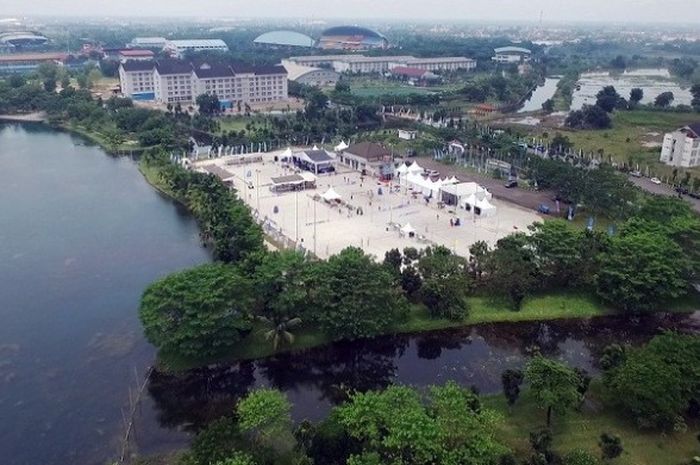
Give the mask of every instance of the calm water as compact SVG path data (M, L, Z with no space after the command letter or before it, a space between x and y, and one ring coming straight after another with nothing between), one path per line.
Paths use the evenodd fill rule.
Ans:
M531 96L518 111L520 113L524 112L537 111L542 109L542 104L549 99L553 97L556 91L558 82L560 81L560 78L545 78L544 83L536 88L533 92Z
M391 383L402 383L420 387L443 383L451 378L466 386L475 386L483 393L495 393L501 390L500 376L504 369L523 367L528 357L538 350L546 356L562 360L593 373L598 371L597 362L605 346L613 342L639 344L666 328L696 332L700 327L700 319L692 316L671 315L640 318L604 318L581 322L566 322L480 325L472 328L422 335L387 337L333 344L327 347L281 355L258 361L206 367L175 375L155 372L148 387L150 395L139 423L139 448L144 453L161 451L168 447L185 444L188 435L219 416L231 413L238 399L254 387L271 386L283 390L293 403L295 419L323 419L331 406L345 400L347 391L383 388ZM165 435L163 429L169 429L173 434Z
M668 91L673 92L674 96L673 107L681 104L690 105L692 97L688 88L682 88L671 76L667 69L638 69L636 70L629 70L622 73L599 72L583 73L580 77L578 82L581 87L573 93L571 109L578 110L585 104L596 104L596 95L604 86L613 85L621 96L628 100L632 88L637 87L643 89L644 95L641 104L653 103L658 95Z
M0 340L0 462L4 465L81 465L100 464L115 454L122 429L120 408L127 404L129 386L134 386L134 367L142 374L154 358L154 350L144 341L136 313L140 294L151 281L170 272L208 260L207 252L199 246L196 222L173 203L159 196L143 179L132 160L107 156L103 151L69 135L34 126L0 125Z

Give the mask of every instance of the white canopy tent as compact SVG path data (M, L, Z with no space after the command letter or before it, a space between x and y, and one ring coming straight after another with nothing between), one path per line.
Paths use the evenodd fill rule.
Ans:
M408 172L408 166L404 163L402 163L396 170L397 174L400 176L402 176Z
M417 162L415 162L407 168L409 173L418 174L423 172L424 170L423 168L419 166Z
M348 148L350 146L341 140L341 142L333 149L337 152L340 152Z
M492 216L496 214L496 207L492 204L489 201L485 196L483 199L476 201L475 207L479 209L479 215L483 217L488 217Z
M438 181L434 182L430 179L419 174L410 172L400 178L401 184L406 187L411 188L414 192L418 192L425 197L435 197L439 194L441 183Z
M288 157L288 158L292 156L292 151L290 147L289 147L279 156L284 157Z
M312 149L313 150L319 150L319 149L315 144Z
M321 196L324 200L328 202L335 201L339 201L343 198L331 187L329 187L329 188L325 193L321 194Z
M410 223L406 223L400 230L400 232L404 235L410 236L415 234L416 230L412 227Z

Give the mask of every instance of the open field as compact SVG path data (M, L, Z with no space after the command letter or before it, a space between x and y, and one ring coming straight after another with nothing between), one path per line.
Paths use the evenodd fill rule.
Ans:
M623 454L612 462L617 465L648 465L689 463L690 459L700 453L700 444L696 438L698 425L692 423L686 432L662 434L656 431L641 430L621 412L614 408L602 404L600 381L596 380L592 384L585 404L581 410L564 417L553 415L553 449L561 454L577 449L583 449L600 458L600 450L597 444L600 434L606 432L620 436L624 450ZM485 397L484 404L501 412L503 419L498 436L521 455L530 455L529 433L543 428L546 423L544 411L538 408L529 392L526 389L510 413L503 395L496 395Z
M573 130L546 128L533 128L533 132L540 138L545 131L552 138L555 132L560 132L571 140L576 150L581 149L585 152L599 153L602 149L604 156L610 155L615 162L622 163L628 163L639 164L640 170L645 171L648 165L651 175L662 177L670 176L672 168L662 164L658 161L660 153L660 147L664 133L694 121L698 120L698 116L691 113L659 112L636 110L638 111L618 111L613 114L613 128L603 130ZM696 176L700 176L700 169L695 168L690 170Z
M263 154L263 162L241 165L227 165L227 157L199 162L196 166L216 165L225 169L234 176L232 183L243 199L275 231L322 258L338 253L347 246L361 247L368 253L382 258L389 249L409 247L423 248L435 244L443 245L463 256L468 255L468 247L480 239L492 245L499 239L516 231L526 230L527 226L538 220L539 216L532 211L507 202L496 200L492 202L497 208L496 215L489 217L479 217L465 210L447 207L439 208L434 199L427 203L422 196L397 184L380 182L375 179L363 178L360 173L340 166L337 172L318 176L316 189L278 194L270 191L272 177L291 174L295 171L273 160L278 153ZM315 198L331 187L342 197L343 205L330 204ZM416 237L412 238L400 234L397 229L409 223L415 229ZM452 226L450 221L461 221L461 226Z

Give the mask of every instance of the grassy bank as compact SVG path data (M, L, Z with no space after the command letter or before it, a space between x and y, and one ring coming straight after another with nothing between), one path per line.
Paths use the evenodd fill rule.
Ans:
M613 309L606 306L593 296L568 292L561 292L533 296L526 298L520 311L514 311L503 301L491 298L476 296L468 298L469 316L459 321L432 318L425 307L421 305L413 305L406 320L390 328L385 334L408 334L457 328L486 323L512 323L564 319L584 319L619 314ZM194 359L181 357L163 352L159 353L159 363L162 369L177 371L217 362L229 362L256 359L290 351L297 351L321 346L333 342L332 338L313 327L304 325L295 331L295 340L293 345L279 347L275 350L270 342L265 339L264 334L268 327L255 322L252 332L229 351L217 358ZM695 311L699 306L697 294L674 302L665 311L682 313Z
M612 462L618 465L648 465L688 463L693 456L700 454L700 444L696 438L698 425L692 423L686 432L661 434L657 431L641 430L625 413L607 405L603 405L600 381L594 381L587 396L587 400L580 412L572 413L564 417L554 415L552 429L554 450L562 454L578 449L584 449L596 456L600 457L600 450L597 444L600 434L606 432L620 436L624 450L623 454ZM499 435L504 442L514 449L519 456L526 456L530 454L529 433L541 429L546 425L545 412L538 408L532 396L526 390L510 412L503 395L486 396L484 402L487 406L500 412L504 419L500 427Z

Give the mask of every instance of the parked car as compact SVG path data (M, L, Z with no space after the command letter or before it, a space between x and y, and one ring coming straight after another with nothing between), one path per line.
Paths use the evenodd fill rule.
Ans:
M549 214L550 212L550 208L548 205L544 204L540 204L537 210L540 213L545 214Z
M517 180L513 179L514 180L508 180L504 185L504 187L509 188L514 188L518 186L518 184Z
M661 183L661 182L658 178L654 177L650 179L651 182L655 184L660 185Z
M685 187L679 186L675 188L675 191L680 194L686 194L686 196L689 192L689 189Z
M643 176L642 175L641 171L635 170L636 171L632 171L629 173L631 176L639 178Z
M688 195L691 197L696 199L700 199L700 192L692 192Z

